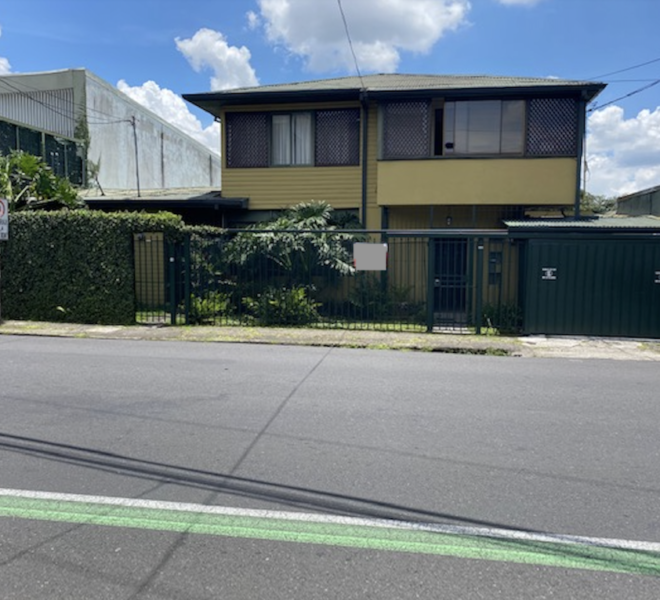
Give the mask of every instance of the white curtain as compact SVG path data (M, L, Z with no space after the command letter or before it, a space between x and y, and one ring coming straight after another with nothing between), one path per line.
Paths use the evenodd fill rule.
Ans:
M291 124L289 115L273 115L272 120L272 165L287 165L291 164Z
M312 117L311 113L294 113L293 118L294 154L292 163L298 165L305 165L312 164Z

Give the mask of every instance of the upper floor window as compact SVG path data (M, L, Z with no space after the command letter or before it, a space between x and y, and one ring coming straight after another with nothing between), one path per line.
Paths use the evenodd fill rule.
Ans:
M454 155L522 154L524 149L525 111L525 103L521 100L485 100L483 101L470 101L446 102L444 108L443 154Z
M468 100L444 101L440 99L387 102L380 109L381 159L421 159L436 156L478 156L575 157L577 153L579 110L577 100L569 97L505 100Z
M239 168L281 166L348 166L359 165L360 109L337 109L283 113L260 113L246 112L225 114L226 164L228 168Z
M292 165L312 165L312 114L308 112L298 112L289 114L276 114L272 116L271 141L271 158L273 166Z

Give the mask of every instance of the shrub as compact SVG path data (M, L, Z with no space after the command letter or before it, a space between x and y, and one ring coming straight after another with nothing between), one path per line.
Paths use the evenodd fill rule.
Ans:
M482 310L482 315L484 324L491 328L497 329L502 333L516 333L522 330L523 316L522 309L516 304L504 303L506 304L486 304Z
M243 303L249 316L253 318L257 324L266 326L283 325L307 325L320 319L317 309L321 305L310 298L308 288L301 286L291 288L282 288L268 287L255 298L244 298Z
M349 301L358 318L381 320L399 319L424 322L425 318L424 302L415 302L410 300L410 287L383 284L379 277L373 277L363 274L359 275L355 286L349 294Z
M188 317L189 324L214 324L218 320L229 316L233 313L232 297L228 294L216 291L205 292L202 296L191 295Z

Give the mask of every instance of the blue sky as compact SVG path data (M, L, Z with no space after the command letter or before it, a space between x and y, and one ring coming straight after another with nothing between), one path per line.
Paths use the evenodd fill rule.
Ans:
M660 19L660 0L114 0L106 3L93 0L0 0L0 73L19 73L79 67L87 68L213 148L218 148L218 132L210 117L188 106L179 95L247 85L277 83L354 74L355 69L340 12L342 6L362 73L380 72L511 75L603 80L609 84L589 116L587 189L597 194L616 195L660 184L660 84L626 98L621 98L660 80L660 44L656 33Z

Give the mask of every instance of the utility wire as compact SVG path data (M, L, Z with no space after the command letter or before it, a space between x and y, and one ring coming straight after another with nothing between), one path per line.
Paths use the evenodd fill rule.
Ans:
M593 80L602 78L632 70L658 62L660 62L660 57L636 65L619 70L600 75L595 77L589 78L589 80Z
M656 85L660 84L660 78L647 85L637 89L625 95L608 102L604 104L595 106L587 110L587 112L592 112L596 110L599 110L615 103L621 100L626 99L650 88Z
M57 107L51 104L38 99L31 94L7 81L0 78L0 83L14 92L34 102L39 104L61 116L75 122L74 116L63 112ZM93 121L88 118L87 123L91 125L104 125L120 123L131 123L130 119L117 116L86 106L81 103L73 102L72 106L91 112L95 112L108 117L113 120L99 120ZM35 92L41 92L58 100L62 99L49 90L39 90L21 82L22 87L32 90Z
M73 102L74 106L87 111L97 113L111 119L123 119L116 115L97 109L93 107L87 106L82 102ZM23 81L21 81L21 87L31 91L40 92L50 96L55 99L59 100L62 99L53 92L55 91L47 90L42 90L33 86L31 86ZM0 77L0 83L8 83L3 81Z
M342 5L341 0L337 0L337 2L341 15L344 26L345 31L350 49L358 76L360 80L361 86L364 90L365 86L360 70L350 34L348 25Z

